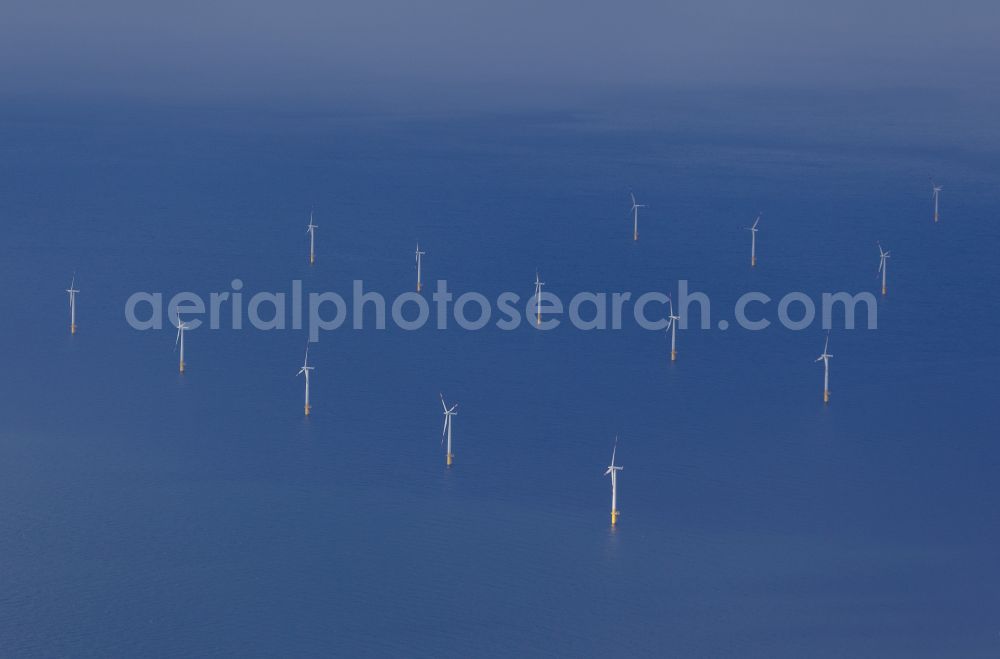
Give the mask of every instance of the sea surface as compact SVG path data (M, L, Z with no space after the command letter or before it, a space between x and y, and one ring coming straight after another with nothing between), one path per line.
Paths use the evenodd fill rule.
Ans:
M882 92L843 94L697 92L534 111L389 112L315 108L12 100L0 113L0 657L340 656L345 657L997 657L1000 652L1000 469L997 287L1000 269L1000 114L973 96ZM535 273L566 302L577 292L676 292L680 280L711 298L711 329L681 329L674 364L664 332L640 329L627 308L621 330L519 328L474 330L377 330L369 307L364 328L324 332L311 347L313 415L303 417L301 367L306 330L194 329L186 333L186 374L178 374L174 329L136 331L125 321L125 302L134 292L230 292L235 277L243 281L244 303L255 292L337 291L349 301L353 279L391 299L414 288L416 241L420 241L427 298L440 278L456 293L532 295ZM794 332L778 323L777 300L797 290L818 301L823 292L876 293L878 328L846 330L836 315L830 335L832 402L822 403L822 323ZM764 291L773 301L750 309L774 324L760 332L736 327L733 304L748 291ZM439 393L457 405L454 468L445 468ZM621 518L611 529L608 466L616 434ZM877 240L890 251L888 296L879 296ZM66 289L76 273L79 332L71 337ZM749 268L749 226L759 211L758 266ZM307 264L309 210L316 210L317 263ZM630 190L643 202L637 243L628 212ZM932 222L931 179L943 186L940 223Z

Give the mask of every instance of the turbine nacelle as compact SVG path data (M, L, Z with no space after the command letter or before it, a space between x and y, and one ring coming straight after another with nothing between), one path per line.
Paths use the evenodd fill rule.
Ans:
M674 314L672 303L672 298L668 295L668 302L669 306L668 319L670 319L671 323L675 320L679 320L681 318ZM668 329L670 325L668 322Z
M450 430L453 416L457 415L456 411L458 404L453 405L449 408L445 402L443 394L439 394L442 405L444 417L444 421L442 429L442 437L441 441L443 445L446 436L449 436L449 450L450 448Z
M880 264L878 270L880 273L885 267L886 263L886 259L890 258L891 252L883 249L880 243L878 243L878 247L880 252Z
M826 338L826 340L823 353L814 361L819 362L820 360L825 361L834 356L828 353L829 335Z
M620 471L623 467L615 465L615 459L618 440L618 436L616 434L615 442L613 448L612 458L611 463L608 467L604 475L608 475L615 471Z
M180 341L183 331L189 328L190 325L179 320L176 325L178 331L177 333L177 337L175 341L175 346Z
M456 408L457 410L458 405L457 403L450 408L446 404L443 398L443 394L439 394L443 410L444 416L449 417L453 415L457 415Z
M308 366L308 350L309 348L308 343L305 352L304 361L303 365L300 370L296 375L300 375L304 373L308 380L308 372L316 368Z

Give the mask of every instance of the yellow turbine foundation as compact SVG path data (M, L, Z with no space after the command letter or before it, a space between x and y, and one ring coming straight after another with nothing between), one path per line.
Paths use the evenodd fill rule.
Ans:
M886 294L886 288L884 285L882 288L882 295L885 296Z
M446 464L448 467L452 466L453 462L453 454L449 453L446 456Z
M422 285L418 280L416 288L416 292L421 292Z
M305 416L309 416L310 414L311 406L307 404L304 407L304 412Z
M71 334L75 334L76 332L77 325L75 324L71 324Z
M541 319L540 313L539 313L536 318L536 325L540 327Z
M619 514L620 514L618 510L612 510L611 513L611 522L612 526L616 525Z
M824 403L829 403L829 394L830 394L829 390L824 390L824 394L823 397Z
M310 264L314 264L315 259L314 254L311 253L310 256Z
M671 361L676 361L677 353L676 351L671 351Z
M185 364L182 360L179 364L179 371L180 373L184 373L185 369Z
M756 257L754 256L753 255L751 263L751 264L753 268L756 264Z

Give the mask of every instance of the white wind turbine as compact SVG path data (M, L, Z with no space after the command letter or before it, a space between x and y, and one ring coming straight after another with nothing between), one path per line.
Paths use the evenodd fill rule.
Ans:
M631 211L633 215L634 224L633 237L634 241L637 241L637 237L638 211L639 208L647 207L647 204L638 204L635 197L633 193L630 193L631 198L632 202Z
M758 215L753 223L752 227L746 227L747 230L751 231L752 235L751 260L751 267L755 266L756 262L756 255L755 251L756 241L756 234L758 231L758 226L762 213L758 213Z
M886 295L887 290L886 283L887 259L890 258L890 252L883 250L879 241L878 245L880 253L880 263L878 271L882 274L882 296Z
M447 439L446 458L446 465L450 467L453 463L452 442L452 416L458 415L456 411L458 404L453 405L450 409L446 404L442 394L439 393L444 415L444 425L442 431L442 443Z
M75 288L75 272L71 281L71 287L65 291L69 294L69 303L71 315L71 334L75 334L77 326L75 322L75 297L79 290Z
M827 336L823 352L815 361L824 361L824 384L823 397L824 403L829 403L829 360L834 356L827 352L829 341L829 334Z
M296 375L304 375L305 379L305 391L304 412L307 417L310 413L311 407L309 399L309 394L310 372L315 368L308 365L308 342L307 344L305 354L304 363L300 370Z
M677 322L681 318L675 314L672 305L672 299L668 297L669 306L668 325L665 330L671 333L671 361L676 361L676 357L677 353L676 348L676 332Z
M314 224L313 217L313 212L311 209L310 214L310 218L306 233L310 234L310 264L313 264L315 260L315 252L314 248L315 236L315 230L319 226Z
M184 331L190 327L190 325L180 320L179 308L177 314L177 321L176 326L178 330L175 342L175 350L179 347L179 372L183 374L185 371L184 348Z
M934 204L934 222L939 222L939 196L941 191L943 190L943 186L935 185L932 180L932 193Z
M417 243L415 257L417 276L416 291L419 293L422 287L421 278L421 274L422 256L426 253L419 249L419 243Z
M612 526L616 525L619 514L617 507L617 474L624 467L615 465L615 457L618 440L618 436L616 434L611 463L603 475L611 475L612 493L611 516L611 522Z
M545 283L540 281L539 274L536 269L535 293L536 307L536 325L540 327L541 321L541 301L542 287Z

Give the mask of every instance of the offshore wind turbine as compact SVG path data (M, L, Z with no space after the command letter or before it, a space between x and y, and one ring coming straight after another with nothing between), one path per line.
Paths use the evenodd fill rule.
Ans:
M539 274L536 269L535 293L536 305L536 325L540 327L541 321L541 299L542 287L545 283L540 281Z
M417 243L416 248L415 257L417 277L416 290L419 294L422 288L421 278L421 274L422 256L426 253L419 249L419 243Z
M611 462L604 474L605 475L611 475L612 492L611 515L611 522L612 526L616 525L619 514L617 507L617 472L621 471L624 467L615 465L615 457L618 440L618 436L616 435Z
M185 371L184 348L184 331L190 327L190 325L181 321L179 311L178 309L177 316L177 323L176 325L178 330L175 342L175 350L179 345L179 371L182 375Z
M752 267L756 265L756 255L755 251L756 241L756 234L758 231L758 226L762 213L758 213L758 215L755 220L751 227L746 227L747 230L751 231L752 235L751 260L751 265Z
M634 195L635 194L630 192L631 200L632 202L631 211L633 215L634 224L633 233L633 240L637 241L638 234L637 230L638 218L638 209L646 207L648 206L645 204L638 204Z
M883 250L879 241L878 245L880 253L880 263L878 271L882 274L882 295L885 296L887 291L886 283L887 259L890 258L890 252Z
M668 324L666 331L671 332L671 361L676 361L677 352L676 349L676 330L677 322L681 318L675 314L672 305L672 299L668 297L669 307Z
M75 297L79 290L75 288L75 272L71 281L70 288L65 290L69 295L69 301L71 320L70 329L71 327L71 334L75 334L76 330L75 315Z
M834 356L827 352L829 341L829 335L828 333L823 352L815 361L824 361L824 382L823 397L824 403L829 403L829 360Z
M300 370L296 375L304 375L305 379L305 388L304 411L305 416L310 415L311 406L309 400L309 373L315 368L308 365L308 342L307 344L305 354L304 363Z
M934 221L936 224L939 220L939 197L940 193L943 189L943 186L935 185L932 180L932 195L934 203Z
M309 223L306 231L310 236L310 264L315 263L315 251L314 247L315 239L315 230L319 226L314 224L313 217L313 212L311 209Z
M453 463L452 442L452 416L458 415L456 411L458 404L453 405L450 409L446 404L442 394L439 394L444 413L444 425L442 431L442 443L447 439L446 456L446 466L451 467Z

